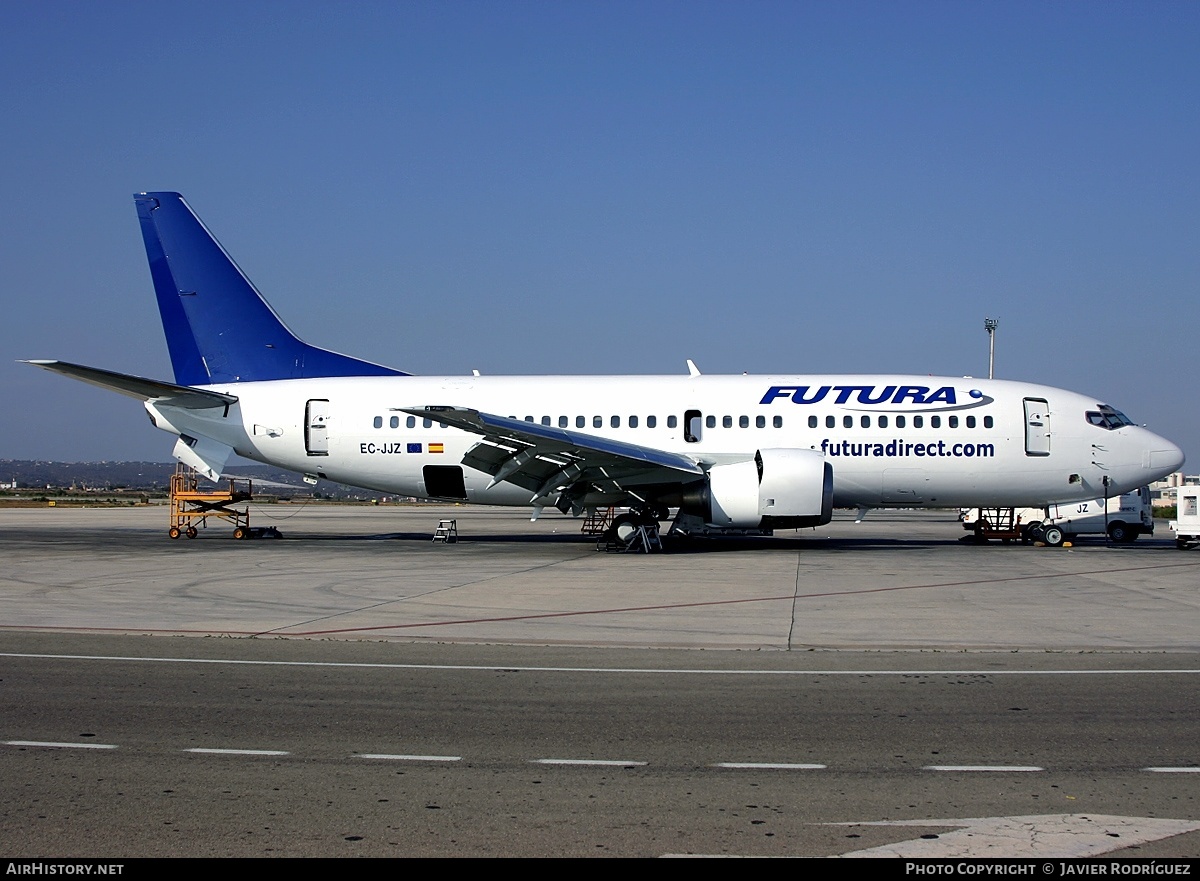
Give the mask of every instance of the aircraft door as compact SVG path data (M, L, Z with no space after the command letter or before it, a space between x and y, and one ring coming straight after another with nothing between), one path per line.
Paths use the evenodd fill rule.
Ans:
M700 441L702 436L702 415L700 410L686 410L684 417L684 438L687 443L696 443Z
M329 401L325 399L313 399L307 401L305 419L305 443L307 455L312 456L328 456L329 452L328 432L329 410Z
M1050 456L1050 416L1048 403L1045 399L1029 398L1024 398L1026 454L1030 456Z

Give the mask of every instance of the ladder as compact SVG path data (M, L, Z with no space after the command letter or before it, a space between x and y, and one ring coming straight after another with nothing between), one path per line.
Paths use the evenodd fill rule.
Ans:
M598 536L605 532L610 526L615 513L615 507L610 507L603 509L590 509L581 528L581 534L591 536Z
M432 537L432 542L456 543L458 535L457 530L457 523L456 519L441 519Z

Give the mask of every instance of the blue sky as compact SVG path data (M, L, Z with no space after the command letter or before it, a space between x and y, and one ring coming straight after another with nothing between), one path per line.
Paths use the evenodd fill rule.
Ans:
M14 363L17 358L56 358L167 379L171 374L130 194L148 189L180 190L294 331L311 342L418 373L681 373L690 357L706 372L892 372L987 375L985 316L998 316L997 375L1086 391L1200 454L1193 357L1200 307L1200 5L1193 3L771 3L767 2L107 3L7 4L0 36L0 184L1 403L6 414L0 458L169 460L173 437L152 429L138 403Z

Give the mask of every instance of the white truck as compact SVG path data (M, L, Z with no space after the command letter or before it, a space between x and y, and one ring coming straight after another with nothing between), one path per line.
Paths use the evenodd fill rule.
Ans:
M1170 521L1169 527L1175 534L1176 546L1181 549L1185 549L1200 542L1200 486L1193 485L1179 486L1177 493L1177 519Z
M1119 543L1133 542L1140 534L1154 534L1154 524L1150 488L1146 486L1137 490L1107 499L1107 519L1105 515L1106 500L1102 498L1072 503L1052 504L1044 508L1016 509L1014 520L1022 538L1027 541L1040 541L1052 546L1059 546L1079 535L1104 535L1106 531L1110 540ZM978 509L964 509L962 520L965 529L978 531L976 524L980 515ZM1200 540L1200 527L1196 527L1197 540Z

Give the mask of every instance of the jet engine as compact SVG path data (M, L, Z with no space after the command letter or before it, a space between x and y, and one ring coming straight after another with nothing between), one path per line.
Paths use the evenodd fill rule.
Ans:
M752 460L710 468L707 484L687 507L702 508L707 522L713 526L736 528L793 528L823 525L832 520L833 470L822 454L815 450L785 449L760 449Z

